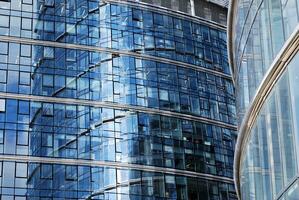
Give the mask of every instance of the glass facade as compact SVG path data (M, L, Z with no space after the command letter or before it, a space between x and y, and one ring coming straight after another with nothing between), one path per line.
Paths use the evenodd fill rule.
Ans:
M286 41L294 30L298 22L299 15L296 7L299 6L299 1L295 0L240 0L238 3L238 7L234 16L235 18L233 26L235 31L234 30L233 46L231 50L234 54L234 58L232 62L234 63L234 70L237 75L236 80L238 83L236 86L236 92L239 99L237 102L239 125L246 111L248 106L252 100L265 74L270 67L274 59L280 51Z
M235 158L235 177L240 199L298 199L298 179L299 175L298 156L298 135L298 107L299 99L297 86L299 73L298 68L299 60L296 45L298 34L298 13L299 0L240 0L232 3L231 22L231 40L230 51L236 85L238 122L241 136L238 140L238 152Z
M293 59L286 70L270 93L259 114L250 133L250 138L247 145L244 148L245 154L241 161L240 181L241 193L242 199L279 199L286 190L294 183L297 188L298 168L298 151L299 125L297 117L299 115L298 110L299 94L296 88L298 79L298 69L299 57L298 53ZM288 199L299 198L296 195L292 198L285 198Z
M208 199L215 200L236 199L233 183L233 155L236 136L236 118L234 90L228 66L225 29L222 25L197 18L183 17L175 8L169 15L161 6L153 9L142 3L128 4L121 2L90 0L69 1L55 0L18 0L0 1L0 195L3 200L23 200L27 199L42 200L83 199L115 200L138 199L180 199L185 200Z

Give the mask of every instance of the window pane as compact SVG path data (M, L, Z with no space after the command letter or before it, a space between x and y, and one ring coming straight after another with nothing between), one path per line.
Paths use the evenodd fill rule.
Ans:
M9 27L9 16L0 15L0 27Z
M27 176L27 163L16 163L16 177L26 178Z

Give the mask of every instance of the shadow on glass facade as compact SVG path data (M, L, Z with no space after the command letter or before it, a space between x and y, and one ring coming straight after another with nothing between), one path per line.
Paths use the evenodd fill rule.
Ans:
M298 179L298 96L298 41L298 10L299 2L295 0L282 1L276 0L272 1L268 0L253 0L249 1L235 1L231 3L229 43L230 58L233 68L236 85L237 103L240 134L237 144L235 162L235 180L241 199L275 199L294 200L299 198Z
M84 1L38 0L11 0L11 2L0 1L0 185L1 199L6 200L38 199L42 200L81 199L117 200L134 199L180 199L184 200L209 199L236 199L232 177L233 154L236 135L235 105L234 90L227 60L225 27L211 21L211 27L206 20L185 18L175 10L169 16L161 7L156 11L136 2L134 6L122 3L92 0Z

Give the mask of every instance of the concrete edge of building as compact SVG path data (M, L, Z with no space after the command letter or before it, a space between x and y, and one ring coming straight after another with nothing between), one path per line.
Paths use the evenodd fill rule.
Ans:
M238 3L238 0L230 0L229 7L228 7L227 26L227 42L228 58L229 64L231 71L233 82L235 83L235 72L234 59L233 50L234 44L233 46L234 30L234 26L236 11L237 10L236 7Z

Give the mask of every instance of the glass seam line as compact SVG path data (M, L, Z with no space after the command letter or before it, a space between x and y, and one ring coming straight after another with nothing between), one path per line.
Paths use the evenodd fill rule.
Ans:
M132 7L136 7L146 9L152 11L157 11L162 14L165 14L170 15L174 17L179 17L185 19L191 20L193 22L198 22L202 24L207 25L210 27L216 28L221 30L226 31L226 26L216 22L207 20L201 17L197 16L193 16L190 14L180 11L175 10L161 6L158 6L151 4L143 2L138 2L130 0L125 1L121 0L102 0L103 4L106 3L124 4Z
M191 171L177 169L142 165L116 162L106 161L87 160L81 159L56 158L44 157L31 156L9 155L0 155L0 161L19 161L26 162L43 163L54 164L77 165L83 166L104 167L108 167L120 169L129 169L145 171L152 172L156 172L184 176L198 178L202 178L208 180L216 180L232 184L233 183L233 179L226 177L208 174L195 172Z
M251 32L254 29L252 29L258 15L263 2L263 1L259 4L256 14L255 12L254 19L253 18L252 22L249 27L249 31L248 34L244 36L243 34L243 30L242 33L240 40L245 39L245 41L243 49L241 49L240 59L239 63L236 63L236 68L237 66L235 74L238 74L241 68L242 58L243 60L244 55ZM241 41L240 43L239 41L238 49L240 49ZM243 37L243 36L246 37L244 38ZM244 30L246 29L242 29Z
M240 190L239 169L241 169L241 161L243 156L245 152L245 148L249 141L251 135L250 131L255 122L255 120L257 117L268 96L271 92L276 83L287 67L289 63L299 50L299 24L289 38L285 43L281 50L277 55L267 72L265 73L264 77L256 91L255 95L250 104L242 121L242 123L239 129L238 137L235 150L234 169L234 174L235 184L237 188L237 193L239 194Z
M245 28L244 28L249 19L248 20L250 13L250 12L253 8L252 7L255 0L252 0L250 3L249 7L248 8L248 12L247 10L246 17L244 19L244 23L242 25L243 28L242 29L240 35L239 33L240 37L239 40L234 43L238 44L238 48L237 48L238 50L241 44L241 41L243 37L243 36L245 37L245 41L247 41L248 36L249 37L250 32L249 30L248 34L244 36L243 34L244 34ZM249 29L250 31L252 27L255 21L257 15L260 10L260 8L262 4L263 2L264 4L264 0L261 0L255 13L254 12L254 16L250 21L251 23L247 25L250 25L245 27L250 27ZM245 44L246 46L246 43ZM242 51L243 53L243 50Z
M288 181L288 184L283 188L282 189L276 196L275 200L279 200L284 199L282 198L285 193L286 195L286 193L297 181L299 177L298 176L297 174L289 183Z
M235 16L237 13L237 11L234 12L229 10L229 15L232 14L232 16L229 16L228 23L228 32L227 36L228 46L229 56L228 54L229 60L228 58L230 67L234 82L240 69L239 67L241 62L242 62L242 59L240 59L239 63L235 63L233 60L234 56L234 49L233 47L235 43L233 41L233 35L235 34L234 27L235 29L233 22L234 23ZM240 36L240 39L237 44L238 44L238 50L240 47L242 38L243 39L245 39L245 43L244 47L241 51L240 57L243 58L244 53L249 36L251 31L249 31L247 35L243 35L245 28L242 28ZM253 26L257 16L264 1L262 0L259 4L257 9L252 20L252 23L249 24L249 30L251 30ZM243 25L245 26L248 19L248 16L254 0L252 0L248 11L246 14L246 17ZM232 1L231 6L233 6L229 8L237 10L235 6L239 5L237 4L238 0L234 0L236 1ZM244 36L245 38L242 37Z
M120 55L132 56L136 58L150 60L158 62L161 62L178 66L191 69L216 75L232 80L232 78L230 75L220 72L206 68L195 65L169 59L165 58L136 53L128 51L118 50L113 49L94 46L82 45L66 43L62 43L50 41L41 40L37 40L25 38L21 38L9 36L0 36L0 41L4 42L8 42L33 45L47 46L61 48L72 49L81 50L92 51L109 53L113 54Z
M188 120L192 120L220 126L221 127L231 129L236 131L237 127L234 125L219 121L202 117L197 116L190 114L185 114L177 112L170 111L144 107L123 104L110 102L106 102L90 100L75 99L69 98L53 97L33 95L20 94L8 93L0 92L0 98L11 99L25 100L29 100L41 102L59 103L66 104L77 105L88 106L108 108L116 109L120 109L124 110L142 112L152 114L159 114L165 116L173 117Z

